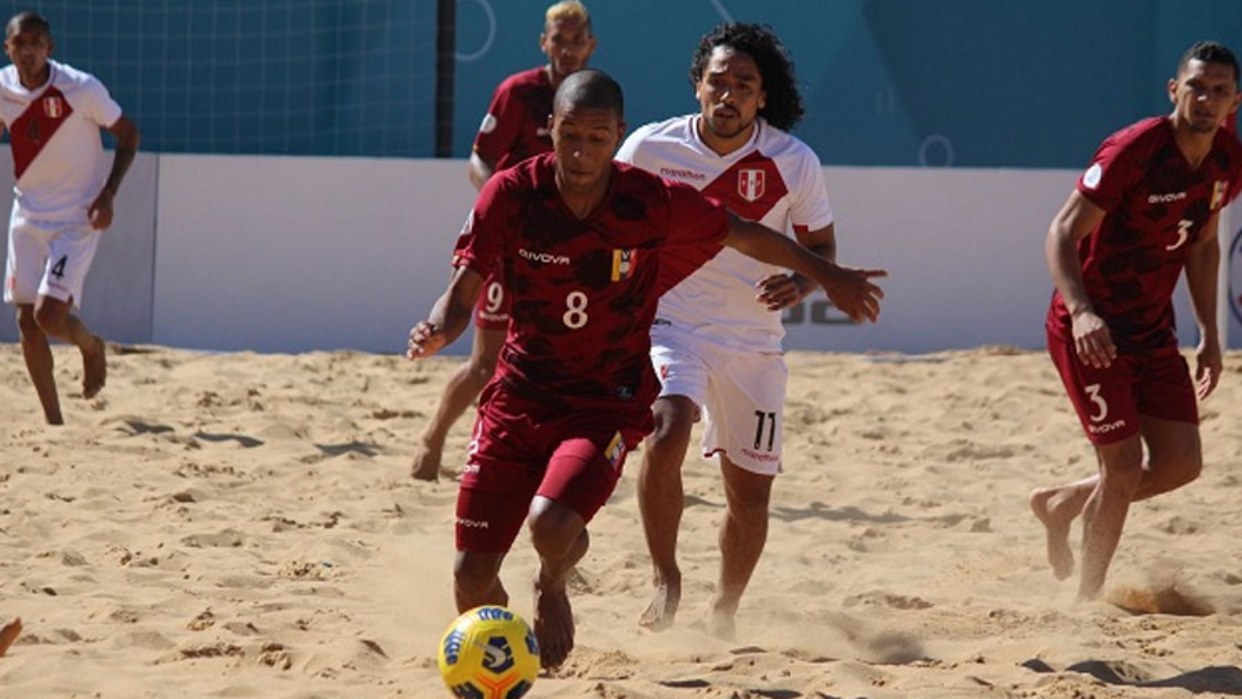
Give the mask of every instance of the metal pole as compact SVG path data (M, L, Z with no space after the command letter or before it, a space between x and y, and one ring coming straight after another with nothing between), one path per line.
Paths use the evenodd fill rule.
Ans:
M453 111L456 55L455 42L456 12L456 0L437 0L436 68L435 111L435 146L434 155L438 158L452 158L453 134Z

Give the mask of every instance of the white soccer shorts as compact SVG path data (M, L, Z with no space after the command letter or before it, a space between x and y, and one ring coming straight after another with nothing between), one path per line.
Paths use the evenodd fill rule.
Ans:
M10 221L4 292L4 302L11 304L34 304L39 296L47 296L80 306L86 276L96 252L101 233L84 223L34 223L27 220L15 206Z
M662 385L660 397L679 395L689 398L703 411L705 422L702 446L704 458L722 453L741 468L754 473L773 476L781 471L781 456L784 402L789 371L780 353L747 351L695 340L690 334L659 322L652 329L652 362Z

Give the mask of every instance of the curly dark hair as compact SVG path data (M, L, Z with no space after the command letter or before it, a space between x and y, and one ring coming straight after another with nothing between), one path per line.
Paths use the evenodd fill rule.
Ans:
M765 106L758 113L772 125L783 130L791 130L804 115L805 110L795 79L793 62L787 50L770 26L750 23L723 23L702 37L693 57L689 75L692 85L697 87L713 51L718 46L725 46L735 51L749 55L755 60L762 78L762 88L766 94Z

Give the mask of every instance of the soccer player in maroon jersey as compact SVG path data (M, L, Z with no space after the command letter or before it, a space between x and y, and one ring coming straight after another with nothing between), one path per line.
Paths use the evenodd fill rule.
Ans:
M555 90L566 76L585 67L597 43L592 31L590 15L584 5L576 0L565 0L549 7L546 12L544 30L539 39L540 50L549 57L546 65L517 73L504 80L495 90L491 103L476 135L468 171L471 182L479 189L496 172L532 156L548 152L553 147L547 125ZM497 358L509 321L509 304L503 280L496 276L486 279L476 310L475 329L470 357L448 380L436 412L425 428L412 462L411 473L415 479L434 480L438 477L444 442L452 425L473 402L494 372Z
M1242 189L1242 144L1220 127L1225 116L1239 106L1239 67L1233 52L1217 42L1199 42L1185 51L1168 86L1172 114L1138 122L1106 138L1049 229L1046 246L1048 262L1056 287L1046 321L1049 350L1100 464L1097 476L1032 492L1029 504L1046 529L1048 558L1056 578L1068 578L1075 563L1067 538L1072 520L1083 513L1082 567L1078 595L1083 601L1099 597L1131 503L1174 490L1196 479L1202 466L1196 397L1204 399L1214 390L1223 365L1216 319L1219 211ZM1184 267L1200 335L1193 383L1178 349L1171 295Z
M534 625L544 667L559 667L573 647L574 625L565 586L567 574L588 549L587 524L614 490L626 454L653 426L651 406L659 388L649 356L651 326L659 295L679 278L661 271L667 255L704 262L726 246L807 275L832 295L839 308L857 320L875 320L882 292L869 280L884 272L840 267L759 224L742 221L689 186L671 182L612 160L624 131L621 87L604 73L586 69L568 77L557 90L551 124L554 150L496 175L483 187L458 247L455 270L448 288L426 319L411 329L408 354L412 359L431 355L462 333L486 275L501 265L513 297L512 318L495 375L484 389L457 505L454 591L460 611L484 604L507 604L508 595L499 578L500 565L525 521L541 563L535 590Z
M14 204L10 222L4 298L15 305L25 361L48 424L64 423L56 386L49 336L76 345L83 359L83 398L93 398L106 384L106 344L71 312L80 304L85 279L103 230L112 225L113 199L133 159L140 140L138 130L94 76L49 58L54 46L48 21L34 12L21 12L9 20L5 33L5 51L12 63L0 71L0 120L10 136L16 178ZM116 138L115 154L109 169L99 136L102 127Z

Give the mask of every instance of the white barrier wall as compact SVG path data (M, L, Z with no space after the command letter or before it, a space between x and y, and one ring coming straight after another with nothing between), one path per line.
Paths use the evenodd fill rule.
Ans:
M117 204L118 221L105 240L88 282L84 317L110 339L212 350L298 351L345 348L400 353L411 322L423 317L447 281L450 251L474 196L462 161L143 154L127 180ZM1076 171L856 168L826 168L826 180L837 217L839 258L843 263L887 268L886 296L879 324L863 326L844 325L824 301L813 301L787 314L788 348L845 351L887 350L921 352L995 344L1032 348L1043 346L1043 317L1052 287L1044 260L1043 243L1048 224L1073 187ZM1178 303L1182 343L1195 343L1194 323L1183 293ZM1227 258L1235 280L1242 279L1242 255L1235 241ZM1236 282L1229 328L1236 345L1238 320ZM15 339L12 322L0 322L0 338ZM468 351L468 335L448 349L458 354ZM1221 231L1227 246L1236 236Z
M165 155L161 160L153 340L160 344L207 349L282 351L349 348L385 352L402 352L411 322L423 316L448 279L451 250L474 197L463 161L330 158L295 158Z

